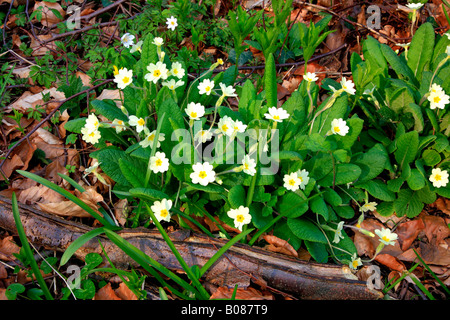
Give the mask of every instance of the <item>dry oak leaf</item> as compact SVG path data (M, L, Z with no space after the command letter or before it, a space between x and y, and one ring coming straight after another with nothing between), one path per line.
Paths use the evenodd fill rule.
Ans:
M7 159L1 169L6 177L9 178L14 171L18 169L25 170L28 168L28 165L33 156L34 152L37 148L35 144L29 143L24 142L14 150L11 159ZM4 180L3 174L0 174L0 181Z
M426 215L422 214L418 217L421 217L425 225L425 231L424 229L425 234L428 239L429 243L432 244L439 245L446 238L450 236L450 230L444 219L440 217L436 216Z
M236 290L236 294L235 298L239 300L274 300L273 295L269 294L264 294L257 290L250 287L246 289L239 288ZM234 291L234 288L223 287L219 287L210 297L211 300L216 299L230 299Z
M388 267L392 270L399 271L397 272L402 272L406 270L406 266L398 259L390 254L385 254L381 253L376 256L375 260L384 265Z
M424 223L423 223L422 219L416 219L399 224L395 232L397 233L400 244L403 251L406 251L411 245L414 241L418 235L425 227Z
M49 203L45 204L41 203L37 203L40 209L46 212L61 216L74 217L91 217L91 215L72 201L67 200L55 203ZM76 189L74 193L77 197L88 205L94 210L98 213L97 206L98 208L97 202L103 201L103 197L92 187L86 187L85 192L81 193Z
M272 235L264 235L264 240L265 240L270 244L265 248L271 251L285 254L291 256L298 257L298 254L296 250L285 240L284 240Z
M110 283L108 283L108 284L99 289L96 293L93 299L94 300L122 300L119 296L118 297L112 288Z
M13 242L13 238L12 236L8 236L0 240L0 252L2 255L2 259L4 259L7 261L12 261L16 259L14 255L12 254L18 254L20 251L20 247L16 244Z
M115 292L117 296L123 300L138 300L137 296L132 292L124 282L122 282L119 284L119 288L116 289Z

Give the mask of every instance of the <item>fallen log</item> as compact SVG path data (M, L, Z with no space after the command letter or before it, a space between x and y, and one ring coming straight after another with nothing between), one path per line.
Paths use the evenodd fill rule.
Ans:
M239 243L232 246L204 275L203 279L217 286L227 286L232 287L236 284L244 287L249 285L251 280L256 280L267 284L268 288L272 288L289 294L299 299L324 300L351 299L379 299L383 297L382 293L376 290L368 288L365 282L357 280L348 267L329 264L322 264L309 262ZM23 204L19 204L20 216L29 241L44 248L60 252L64 252L74 240L93 229L89 226L79 223L65 220L59 217L42 212ZM185 231L175 231L170 235L176 247L189 266L196 265L203 266L227 241ZM181 266L158 231L141 228L119 230L118 234L132 244L163 265L175 271L182 271ZM98 241L100 240L107 254L116 267L137 267L137 264L105 236L101 235L89 241L75 253L76 257L83 260L86 255L91 252L103 253ZM17 232L13 217L10 200L0 195L0 227L11 232Z

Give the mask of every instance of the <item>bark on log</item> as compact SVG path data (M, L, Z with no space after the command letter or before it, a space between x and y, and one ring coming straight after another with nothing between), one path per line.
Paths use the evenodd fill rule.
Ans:
M369 289L365 282L357 280L348 267L328 264L322 264L307 262L269 251L239 243L232 246L204 275L204 280L219 286L248 286L252 278L261 280L271 287L300 299L325 300L350 299L379 299L383 296L381 292ZM41 212L27 205L19 204L21 219L29 241L47 249L64 252L74 240L92 229L91 227ZM168 246L157 230L151 230L140 228L134 229L122 229L118 234L151 257L172 270L183 270ZM196 264L202 266L227 242L223 240L186 232L174 232L171 236L173 242L189 266ZM117 267L138 266L105 236L100 236L89 241L75 253L75 256L83 260L86 254L92 252L102 253L98 242L99 238L109 257ZM10 200L0 196L0 228L16 233L16 228L13 217Z

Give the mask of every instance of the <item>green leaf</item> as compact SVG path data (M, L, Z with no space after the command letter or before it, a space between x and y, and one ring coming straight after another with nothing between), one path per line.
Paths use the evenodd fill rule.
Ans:
M387 152L385 148L382 144L376 144L370 149L361 155L358 155L357 157L353 162L358 165L361 169L361 174L359 177L358 182L363 182L368 181L373 179L383 172L386 166L386 162L390 160L389 159Z
M267 102L267 107L277 107L277 89L276 70L274 57L271 52L268 57L267 57L264 76L264 86Z
M388 217L392 215L395 212L394 201L390 201L392 202L382 202L377 205L377 211L381 216Z
M424 206L423 202L418 199L416 192L409 189L402 189L398 194L398 198L394 202L394 209L398 216L402 216L406 214L407 218L412 218L420 214Z
M103 100L95 100L91 101L91 106L95 109L96 113L104 116L108 119L112 121L116 119L124 121L128 121L128 117L123 113L121 109L117 107L116 103L112 100L107 99Z
M225 189L225 188L219 185L215 184L209 184L205 186L204 186L200 184L195 184L187 181L183 182L188 185L191 189L198 190L210 193L224 193Z
M85 126L86 122L86 118L76 118L78 119L73 119L68 121L64 126L64 128L68 131L76 133L81 134L81 129Z
M421 107L414 103L410 103L403 109L404 113L411 113L414 119L414 130L418 132L422 132L425 124L424 125L424 120Z
M126 179L134 188L145 187L145 177L142 173L143 165L141 168L137 167L130 162L120 157L119 162L119 167L121 171L121 172Z
M356 181L360 175L362 171L361 171L360 167L354 164L342 163L344 164L337 164L335 168L335 176L332 170L330 173L329 173L322 179L317 183L322 186L329 187L335 185L340 185L345 184Z
M256 90L251 80L247 79L242 88L241 94L239 96L238 110L244 119L245 123L249 123L250 120L260 118L258 117L259 111L255 108L256 94Z
M304 241L306 248L316 262L321 263L327 263L329 254L328 255L327 247L325 244L313 241L304 240L306 241Z
M328 207L327 206L323 198L321 197L316 197L310 201L310 207L311 211L322 216L325 220L326 221L328 221L329 217Z
M148 33L145 38L141 48L142 51L141 56L142 68L144 69L144 73L146 73L146 67L151 63L156 63L158 60L157 50L157 46L153 44L153 40L154 38L152 34Z
M235 209L241 206L245 206L245 204L246 194L243 186L241 185L237 185L232 187L229 191L228 195L228 199L231 206L231 207Z
M358 138L360 134L363 127L364 120L363 120L359 118L352 118L346 121L349 128L349 132L344 136L336 135L335 136L337 143L339 149L343 149L350 150L353 145Z
M62 266L67 263L76 251L88 241L104 232L104 228L100 226L100 228L93 229L82 235L73 241L70 245L64 252L61 258L60 262L60 266Z
M419 142L419 136L417 131L411 131L398 137L396 140L397 144L397 149L394 154L400 169L402 169L406 164L410 164L415 159L418 148Z
M415 168L414 167L411 171L411 175L410 176L407 180L407 183L411 190L418 190L422 189L425 185L426 184L426 180L425 178L419 170Z
M420 81L422 77L422 73L428 65L432 57L434 48L435 40L435 34L434 29L431 23L424 23L417 29L411 41L411 43L407 57L408 57L407 63L409 67L418 80Z
M278 212L283 215L293 218L298 217L304 214L308 209L308 202L306 197L301 190L298 190L294 192L288 192L279 198L277 205L278 207Z
M441 157L439 153L436 151L432 149L425 149L422 155L422 159L423 159L426 165L434 167L437 164L441 161Z
M377 199L385 201L394 201L395 199L395 193L389 190L386 183L383 182L379 180L370 180L356 185L354 186L357 188L361 188L367 190L368 193Z
M414 75L409 67L408 68L407 62L402 56L398 56L389 46L385 44L381 44L381 50L385 58L389 64L399 77L400 78L404 78L405 80L409 80L416 84L417 84L417 80L416 80Z
M158 190L147 188L134 188L129 190L129 193L134 197L141 199L153 201L165 199L169 199L169 196L163 192L162 192Z
M315 224L308 220L300 218L288 218L287 223L290 229L299 239L326 244L327 240L323 234L320 230Z

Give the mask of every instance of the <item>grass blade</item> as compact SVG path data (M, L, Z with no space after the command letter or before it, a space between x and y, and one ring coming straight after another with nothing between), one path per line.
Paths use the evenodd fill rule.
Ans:
M416 251L417 250L413 249L414 252L422 264L430 273L433 277L441 286L446 292L446 293L450 295L450 291L448 288L437 276L425 262Z
M20 215L17 200L15 193L13 193L12 198L12 208L14 219L19 237L23 248L27 257L29 261L34 274L39 284L42 291L47 300L54 300L45 282L37 264L27 239L26 234L20 219Z
M104 232L105 228L101 227L92 230L84 234L71 243L70 246L66 249L61 258L60 262L60 266L62 266L68 262L68 261L77 250L88 241L93 238Z

